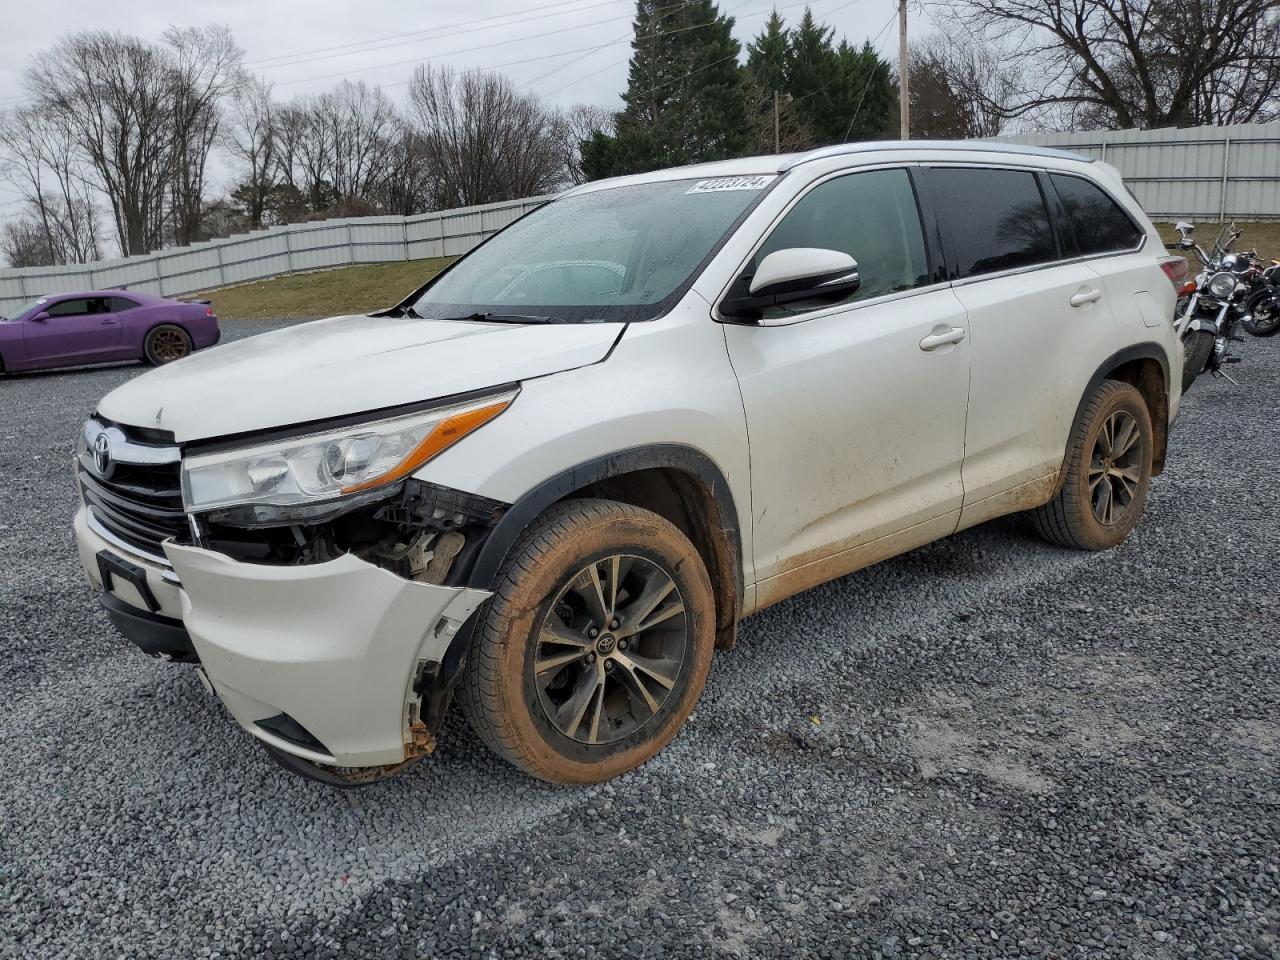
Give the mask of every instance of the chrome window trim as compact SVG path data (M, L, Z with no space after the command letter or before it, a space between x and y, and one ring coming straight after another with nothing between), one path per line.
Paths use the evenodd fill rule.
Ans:
M161 567L161 578L167 582L181 586L181 581L166 557L155 555L123 540L106 528L96 517L91 507L86 506L86 522L89 529L112 546L134 559L143 561L153 566Z

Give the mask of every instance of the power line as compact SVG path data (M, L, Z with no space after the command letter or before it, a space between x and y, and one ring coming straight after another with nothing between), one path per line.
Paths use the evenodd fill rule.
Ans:
M845 131L844 140L847 141L854 123L860 114L863 103L872 81L876 74L874 64L868 74L867 82L865 83L856 108ZM895 9L892 15L870 44L875 47L888 28L899 15L898 10Z
M276 85L283 86L314 81L346 77L351 74L398 66L424 64L429 60L487 49L564 33L569 30L623 20L631 20L631 14L622 16L600 19L566 28L557 29L457 50L446 51L433 58L418 57L407 60L381 63L332 74L282 81ZM519 60L483 68L488 69L519 64L597 49L602 45L597 45L543 56ZM686 5L683 0L660 9L665 11ZM716 22L708 21L707 23L680 28L668 32L691 29ZM385 86L399 86L404 84L398 83Z
M544 97L549 97L578 84L597 75L622 64L626 63L630 60L630 56L611 63L599 69L578 78L552 90L542 95ZM801 0L801 2L793 3L779 7L775 5L766 11L759 11L745 15L740 19L744 20L773 13L792 9L803 6L810 6L813 0ZM849 2L843 4L833 9L822 15L823 18L828 17L860 2L860 0L849 0ZM529 82L530 84L534 83L546 76L557 71L551 71ZM713 66L727 58L723 58L721 61L698 68L694 72ZM746 2L731 9L728 13L732 13L746 5ZM596 50L605 48L605 47L621 41L616 41L603 45ZM556 69L558 70L573 64L571 63ZM628 37L623 40L631 39Z
M525 15L537 11L546 11L583 2L583 0L559 0L559 2L474 20L415 31L404 32L367 40L249 60L243 64L248 67L267 65L280 66L289 65L272 62L339 51L351 51L355 53L371 52L383 48L371 46L389 41L414 42L419 39L439 39L440 31L459 29L462 33L474 30L493 29L521 24L534 20L558 16L615 4L624 0L606 0L575 9L540 13L530 16ZM497 20L507 20L513 17L518 18L506 23L491 23ZM358 47L370 47L370 50L353 50ZM452 36L456 33L447 33L442 36ZM401 45L392 42L389 46ZM339 52L338 56L348 55ZM492 24L485 27L480 24Z

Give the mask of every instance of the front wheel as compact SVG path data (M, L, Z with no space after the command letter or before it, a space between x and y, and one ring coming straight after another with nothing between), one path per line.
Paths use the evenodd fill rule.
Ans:
M193 348L191 337L183 328L172 324L161 324L148 332L144 344L144 351L147 362L157 366L173 362L190 354Z
M1203 372L1214 348L1215 336L1211 331L1188 331L1182 338L1184 361L1182 379L1182 392L1186 393L1199 375Z
M1131 384L1109 380L1103 381L1088 400L1072 434L1062 487L1057 497L1033 513L1036 530L1048 541L1076 549L1103 550L1121 543L1142 515L1152 472L1154 435L1148 407L1142 394Z
M715 605L709 576L693 544L672 524L652 511L609 500L570 500L556 506L531 527L504 563L495 593L482 612L467 661L462 692L463 707L474 730L493 752L540 779L563 784L598 783L637 767L659 752L674 736L696 704L710 665L714 645Z

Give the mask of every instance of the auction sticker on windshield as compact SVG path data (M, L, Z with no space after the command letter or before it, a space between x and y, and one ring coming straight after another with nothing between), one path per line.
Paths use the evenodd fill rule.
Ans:
M732 177L698 181L694 186L687 190L685 194L693 194L741 190L755 191L762 190L776 179L776 175L760 175L756 176Z

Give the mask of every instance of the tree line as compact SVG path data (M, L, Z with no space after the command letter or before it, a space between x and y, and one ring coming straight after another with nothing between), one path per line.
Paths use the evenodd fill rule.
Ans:
M246 71L241 51L227 27L170 28L155 42L112 32L74 32L35 56L23 74L27 103L0 116L0 173L21 196L20 212L0 229L0 255L20 266L89 261L115 250L126 256L263 226L336 216L414 213L550 193L572 183L683 164L897 135L897 73L869 41L853 46L807 9L792 26L776 11L745 46L734 36L735 22L712 0L637 0L627 84L618 110L592 105L556 108L499 73L419 66L398 103L380 88L346 80L324 93L281 100L268 82ZM1116 129L1271 120L1280 114L1280 0L1238 5L1126 0L937 0L929 8L938 26L910 50L911 133L920 138L992 137L1012 129ZM211 159L219 153L236 178L223 196L210 181Z

